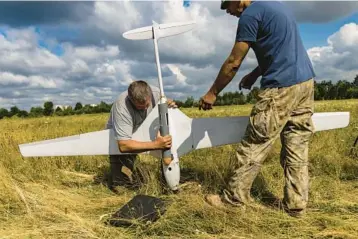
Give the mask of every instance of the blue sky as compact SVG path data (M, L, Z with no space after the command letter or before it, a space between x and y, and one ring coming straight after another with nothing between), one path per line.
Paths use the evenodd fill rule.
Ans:
M313 47L325 45L327 44L327 38L331 35L336 32L345 24L353 22L358 23L358 12L347 17L343 17L329 22L319 23L300 23L299 25L299 29L306 48L307 49Z

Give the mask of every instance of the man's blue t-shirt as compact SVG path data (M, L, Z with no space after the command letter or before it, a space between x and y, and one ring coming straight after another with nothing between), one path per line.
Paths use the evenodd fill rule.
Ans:
M261 86L263 88L286 87L308 80L315 77L314 70L305 48L304 48L293 13L281 2L269 1L257 1L250 4L241 15L238 26L236 40L243 41L252 42L252 46L262 73Z

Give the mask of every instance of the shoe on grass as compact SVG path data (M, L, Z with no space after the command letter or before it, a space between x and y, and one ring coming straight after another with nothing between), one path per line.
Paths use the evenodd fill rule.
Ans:
M220 209L224 209L225 207L224 203L221 199L220 195L216 194L209 194L205 196L205 198L206 202L212 206L213 206Z

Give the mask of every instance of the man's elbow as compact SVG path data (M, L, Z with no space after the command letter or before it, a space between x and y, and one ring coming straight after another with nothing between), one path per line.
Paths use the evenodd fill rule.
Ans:
M120 151L120 152L125 153L131 152L130 151L130 149L126 143L121 141L118 141L118 147Z
M225 69L225 73L227 74L231 74L235 73L234 74L239 70L241 63L241 61L234 60L230 60L230 57L227 61L226 67L223 69Z
M238 69L240 66L243 60L241 57L234 56L230 55L228 59L228 63L232 69Z
M239 41L241 42L235 42L235 43L229 57L228 58L228 63L231 67L233 69L238 69L241 65L247 54L251 46L251 43L249 42L243 42Z

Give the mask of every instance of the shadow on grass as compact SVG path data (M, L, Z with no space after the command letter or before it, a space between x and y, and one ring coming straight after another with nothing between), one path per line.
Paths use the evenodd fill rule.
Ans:
M281 208L281 199L279 198L270 191L268 190L268 186L262 174L260 172L254 181L252 186L251 191L252 196L260 200L264 205L268 207L277 209Z
M113 184L109 166L105 166L107 167L102 167L96 174L94 177L93 181L93 185L102 185L114 192L117 192L116 187L120 186L121 187L132 190L138 190L147 182L147 178L145 176L141 167L135 167L132 176L133 181L129 181L126 177L123 181L117 183L119 184Z
M132 173L132 180L130 183L127 177L124 181L119 182L118 185L113 185L112 178L109 166L104 167L99 170L96 174L93 181L94 186L100 184L106 187L112 191L116 193L123 190L120 188L123 188L134 191L139 191L143 189L143 188L150 189L150 191L157 191L157 190L163 194L169 194L176 193L168 188L167 184L160 168L149 163L141 162L136 164Z
M353 180L357 180L358 178L358 163L354 162L350 162L348 163L344 163L344 165L342 167L340 178L340 180L349 181Z
M184 168L181 172L181 179L180 183L192 182L196 182L204 186L208 190L216 193L220 193L221 189L225 187L225 181L229 180L229 175L225 176L225 180L221 179L214 174L211 174L212 178L207 178L208 174L203 171L199 171L188 168ZM268 186L262 174L260 172L254 181L251 190L251 195L258 200L264 205L271 208L280 209L281 207L281 199L275 195L270 191Z

